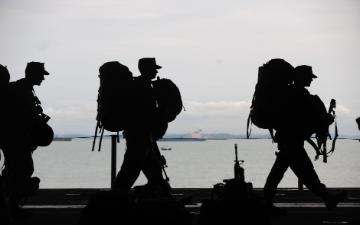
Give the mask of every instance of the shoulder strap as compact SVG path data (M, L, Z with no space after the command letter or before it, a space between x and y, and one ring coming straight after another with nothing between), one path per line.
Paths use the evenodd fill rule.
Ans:
M247 122L246 135L247 139L249 139L251 134L252 121L251 120L251 110L248 116Z
M334 137L332 141L332 146L330 151L329 152L329 153L333 153L335 151L336 141L338 137L338 131L337 124L336 120L334 121L335 125L334 124L335 128L334 128L335 130Z
M253 104L255 97L255 92L252 98L252 102L250 107L250 111L248 116L247 123L246 133L247 139L249 139L251 134L252 121L251 118Z
M317 145L311 138L307 138L306 140L314 149L316 153L315 160L317 160L322 154L320 150L321 146Z

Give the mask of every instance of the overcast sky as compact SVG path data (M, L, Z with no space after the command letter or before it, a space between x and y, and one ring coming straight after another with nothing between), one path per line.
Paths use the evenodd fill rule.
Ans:
M340 134L359 134L354 119L360 115L360 0L294 0L262 1L220 0L216 1L204 0L63 0L59 1L43 0L0 0L0 28L1 32L0 53L0 63L8 66L13 81L23 77L26 63L30 61L43 61L50 74L41 87L37 87L36 91L42 102L45 110L52 118L50 122L56 133L92 133L95 125L97 89L99 84L98 69L104 62L116 60L128 66L134 75L138 75L137 62L140 57L156 57L158 64L164 67L159 72L159 76L172 79L180 88L186 109L169 127L168 133L190 132L200 128L206 133L213 132L244 133L251 100L257 78L258 67L272 58L284 58L294 66L302 64L311 65L319 78L314 81L310 91L319 95L327 105L331 98L338 100L337 117ZM255 134L262 130L254 128Z

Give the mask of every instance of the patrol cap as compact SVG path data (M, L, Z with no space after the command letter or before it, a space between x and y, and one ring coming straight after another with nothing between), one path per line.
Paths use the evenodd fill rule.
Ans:
M298 78L306 76L313 78L317 78L317 77L314 73L313 75L312 67L307 65L302 65L295 67L295 68L294 72L295 78Z
M152 68L161 69L162 67L156 64L156 59L154 58L140 58L138 64L138 68L141 69Z
M26 69L25 70L25 74L28 75L33 74L31 73L36 73L45 75L49 75L49 73L45 70L44 65L44 63L38 62L32 62L34 61L27 63Z

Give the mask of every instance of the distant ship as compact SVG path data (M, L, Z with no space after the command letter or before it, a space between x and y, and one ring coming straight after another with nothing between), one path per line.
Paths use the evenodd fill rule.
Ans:
M180 137L166 138L166 137L159 140L160 141L203 141L207 140L203 135L201 129L196 129L191 135L191 137Z
M72 138L68 137L56 137L52 140L55 141L72 141Z

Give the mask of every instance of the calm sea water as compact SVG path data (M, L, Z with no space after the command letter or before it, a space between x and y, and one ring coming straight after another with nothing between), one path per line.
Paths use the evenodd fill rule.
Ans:
M276 145L269 140L208 140L195 142L159 142L159 147L171 147L172 151L162 151L166 158L168 166L167 171L172 186L178 188L195 188L208 188L224 179L233 177L234 151L234 143L238 144L239 159L244 160L245 180L253 183L254 187L263 187L265 180L275 158ZM104 139L101 152L91 152L92 139L74 139L70 141L55 141L48 147L38 149L33 156L35 163L35 175L41 177L41 188L110 188L110 150L111 144L109 139ZM313 162L321 180L329 187L360 187L360 142L352 140L338 140L336 152L328 159L328 163L324 163L320 160ZM289 168L279 187L297 187L297 178ZM125 149L125 141L121 140L118 146L117 166L120 167ZM145 176L141 175L136 184L142 184L146 182ZM308 152L311 158L314 158L314 153L308 145Z

